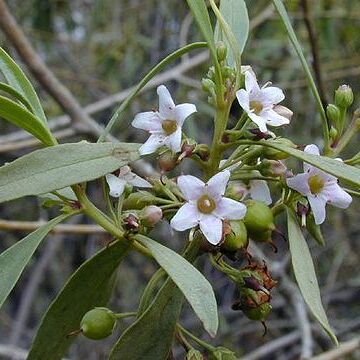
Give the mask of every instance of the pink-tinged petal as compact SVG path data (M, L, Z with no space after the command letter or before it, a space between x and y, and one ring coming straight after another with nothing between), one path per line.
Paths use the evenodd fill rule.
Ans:
M280 115L272 109L268 108L267 108L261 112L260 115L262 118L266 119L267 126L268 125L273 126L275 127L285 125L290 123L290 120Z
M252 69L249 69L249 70L245 72L245 88L248 93L253 92L259 92L260 90L260 88L257 81L256 76Z
M264 202L266 205L270 205L272 202L272 200L269 188L266 181L262 180L251 180L250 183L250 194L251 198L255 200Z
M208 180L207 185L207 190L208 194L215 198L217 198L223 195L224 195L226 187L230 178L230 171L226 170L225 170L218 173Z
M343 209L348 208L352 201L352 197L337 184L335 183L334 183L329 186L325 186L327 187L323 190L323 192L326 196L329 204Z
M285 96L283 92L280 88L271 86L261 89L261 93L262 101L265 105L266 104L272 105L277 104L283 100L284 100Z
M204 193L205 185L201 180L191 175L182 175L177 178L177 183L180 190L184 196L185 199L189 201L192 200L197 200Z
M236 96L240 106L248 113L250 112L250 101L248 92L247 92L243 89L241 89L236 92Z
M305 196L309 195L311 193L308 182L309 177L309 173L302 173L290 178L286 179L286 182L288 186L292 189L297 191L301 194Z
M215 245L219 244L222 238L223 226L221 219L213 215L205 215L201 218L200 223L200 228L205 237L206 237L207 241L214 245Z
M186 118L190 116L192 114L197 111L196 106L192 104L184 103L185 104L180 104L176 106L175 107L175 115L176 121L179 126L182 126Z
M137 175L133 173L130 174L126 176L129 178L128 183L134 186L142 188L151 188L152 186L149 182Z
M181 149L181 138L182 134L181 127L178 127L176 131L170 135L166 137L164 141L164 145L165 145L175 152L179 152Z
M261 132L265 133L268 131L267 128L266 123L266 119L262 117L250 112L251 113L248 113L249 118L256 124Z
M109 192L110 196L118 198L123 192L126 184L126 182L124 179L120 179L120 178L112 174L108 174L105 176L106 180L106 181L109 187Z
M138 114L137 114L132 122L132 126L136 128L148 131L160 131L162 130L161 119L158 113L156 112L143 112Z
M139 149L139 151L140 155L144 155L153 153L154 152L164 144L164 137L160 135L156 134L152 134L148 139Z
M315 223L318 225L322 224L325 220L326 214L325 206L326 208L326 199L324 199L320 194L319 196L309 195L308 198L309 203L314 216Z
M236 220L244 218L244 217L246 213L246 206L243 204L235 200L223 197L218 202L216 206L215 213L216 215L222 219L231 220Z
M311 145L307 145L304 149L304 152L308 154L316 155L320 155L320 152L318 147L314 144L309 144Z
M200 215L197 209L196 205L192 204L186 203L179 209L175 215L171 220L170 224L172 228L178 231L183 231L190 228L197 226L200 218Z
M164 119L175 120L175 105L173 100L168 90L164 85L160 85L157 89L157 93L159 97L159 112L160 114Z

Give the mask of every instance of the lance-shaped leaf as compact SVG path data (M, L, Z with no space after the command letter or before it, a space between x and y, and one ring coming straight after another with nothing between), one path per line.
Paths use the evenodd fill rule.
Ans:
M27 360L41 360L45 359L62 360L71 344L75 340L74 336L66 336L71 332L79 329L81 319L85 313L95 307L105 306L110 298L115 278L115 273L120 263L126 255L130 247L130 243L118 242L102 250L90 259L83 263L67 282L57 297L47 311L42 321L31 348Z
M6 83L0 82L0 91L7 93L9 95L19 101L30 111L32 111L32 109L30 103L26 100L22 94L21 94L15 89Z
M42 241L49 232L59 223L63 221L71 215L68 214L63 214L43 225L33 232L0 254L0 308L17 282L27 264Z
M161 267L165 270L182 292L203 324L205 329L211 336L215 336L218 328L218 320L217 305L214 293L211 285L201 273L190 263L181 256L172 250L147 237L137 234L136 239L149 249L152 254Z
M360 169L353 166L348 165L340 161L328 157L315 155L306 153L302 151L279 144L272 141L265 141L263 142L258 142L265 145L282 151L288 154L312 165L322 170L339 178L349 182L355 185L360 186Z
M287 208L288 234L289 242L293 268L296 280L302 295L309 308L314 316L329 335L336 345L338 343L337 339L330 326L324 309L322 304L320 292L312 259L307 243L303 235L293 212Z
M139 144L111 143L106 143L98 144L83 142L59 145L35 151L1 167L0 170L0 202L6 201L29 195L37 195L63 188L74 184L92 180L111 172L126 164L139 158L138 148Z
M9 55L0 47L0 70L4 76L10 86L17 90L28 102L30 105L33 113L46 125L47 120L40 102L36 93L33 87L21 69Z
M38 117L34 115L28 110L14 101L7 98L3 96L0 96L0 117L23 129L27 131L38 139L44 144L50 146L56 144L56 139L52 135L50 131L47 127Z

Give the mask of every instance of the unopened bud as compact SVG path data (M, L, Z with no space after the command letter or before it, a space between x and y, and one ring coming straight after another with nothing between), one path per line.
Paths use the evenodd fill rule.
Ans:
M329 131L330 140L331 138L334 142L335 138L336 140L338 136L338 132L336 128L332 126L331 127Z
M227 48L223 42L221 41L219 41L216 45L216 51L217 57L220 63L226 59L227 52Z
M146 206L142 211L140 219L142 223L146 226L151 227L155 226L162 218L163 216L162 211L160 207L153 205L149 205L151 206Z
M202 89L206 92L207 92L211 94L214 92L215 86L214 82L211 79L207 78L203 78L202 81Z
M326 113L328 118L332 123L336 125L339 123L341 114L339 109L336 105L332 104L329 104L326 109Z
M186 360L204 360L204 358L200 351L197 350L193 348L191 348L186 355Z
M226 196L237 201L239 201L243 199L244 197L248 192L248 190L246 186L242 183L233 181L228 185L226 192Z
M341 85L335 92L335 103L338 107L343 108L348 108L353 103L354 97L353 92L350 86L346 85Z
M158 161L159 168L164 172L170 171L174 169L176 167L177 163L177 156L171 151L167 151L165 152L159 156Z
M293 115L293 112L288 108L284 106L280 105L275 105L273 109L273 110L281 116L285 117L286 118L290 121Z
M281 176L285 174L287 170L287 168L284 163L278 160L270 160L264 159L261 163L259 169L261 175L265 176L276 177Z
M221 71L224 78L229 78L227 79L234 80L236 76L236 74L235 69L229 66L224 66Z

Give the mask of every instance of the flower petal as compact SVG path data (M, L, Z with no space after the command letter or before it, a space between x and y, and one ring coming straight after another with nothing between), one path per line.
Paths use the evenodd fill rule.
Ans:
M137 114L132 122L132 126L136 128L141 129L148 131L162 131L161 120L158 113L156 112L150 111L152 112L142 112Z
M139 149L140 154L143 155L150 154L154 152L160 147L164 144L164 136L157 134L152 134L148 139Z
M151 188L152 186L149 182L137 175L131 172L130 174L127 174L126 178L128 183L134 186L144 188Z
M223 226L221 219L213 215L205 215L201 218L200 223L200 228L202 232L206 238L211 244L216 245L220 242L222 238Z
M269 188L266 181L262 180L251 180L250 183L250 194L251 198L255 200L264 202L266 205L270 205L272 202L272 200Z
M176 131L170 135L164 138L164 145L165 145L175 152L179 152L181 149L181 140L182 132L181 127L178 127Z
M186 203L179 209L173 218L172 218L170 223L171 227L178 231L183 231L190 228L197 226L199 221L200 215L195 204Z
M309 154L316 155L320 155L320 152L318 147L314 144L309 144L311 145L307 145L304 149L304 152Z
M251 69L249 69L249 70L245 72L245 88L248 93L253 92L259 92L260 90L260 88L257 81L256 76L253 70Z
M315 222L318 225L322 224L325 220L326 214L325 206L326 208L326 201L321 195L319 196L309 195L308 198L309 203L314 216Z
M120 178L112 174L107 174L105 177L108 185L109 187L109 192L110 196L114 197L118 197L121 196L124 190L126 183L127 182L123 179L120 179Z
M262 117L255 114L255 113L249 112L251 113L248 113L249 118L257 125L260 130L260 131L265 133L268 131L267 128L266 123L266 119Z
M175 106L175 115L176 121L179 126L182 126L186 118L190 116L192 114L197 111L196 106L192 104L184 103L185 104L180 104Z
M285 96L283 92L280 88L271 86L270 87L262 88L261 91L262 103L272 105L277 104L283 100L284 100Z
M271 126L280 126L285 125L290 123L290 120L280 115L272 109L268 108L267 108L261 112L260 115L262 118L266 119L266 123Z
M241 219L245 216L246 212L246 206L240 202L236 201L235 200L223 197L222 199L218 201L215 211L216 215L223 219L230 220L236 220Z
M343 209L348 208L352 201L352 197L337 184L335 183L334 183L329 186L326 186L326 187L323 192L325 193L328 199L328 203L332 205Z
M286 182L289 187L297 191L301 194L306 196L311 193L308 182L309 177L309 173L302 173L290 178L286 179Z
M217 198L223 195L224 195L226 187L228 183L230 176L230 171L226 170L225 170L218 173L208 180L207 185L207 191L212 197Z
M164 85L160 85L157 89L157 93L159 97L159 112L160 114L164 119L175 120L175 111L174 113L175 106L174 102L168 90Z
M184 196L185 199L189 201L192 200L197 200L204 193L205 185L201 180L191 175L182 175L177 178L177 183L180 190Z
M250 112L250 101L248 92L247 92L243 89L241 89L236 92L236 96L239 103L242 108L248 113Z

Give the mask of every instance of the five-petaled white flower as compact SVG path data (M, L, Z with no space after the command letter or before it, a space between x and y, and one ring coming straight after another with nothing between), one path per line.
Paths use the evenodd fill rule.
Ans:
M109 188L109 194L113 197L117 197L121 196L124 190L126 185L129 184L137 187L146 188L153 187L150 183L132 172L130 166L124 166L120 168L120 171L118 177L113 174L106 174L106 180L108 184Z
M326 215L325 207L327 203L343 209L348 207L352 201L352 197L338 185L337 178L311 165L304 163L304 173L295 176L287 179L287 185L291 188L306 196L308 200L313 213L316 225L324 222ZM315 155L319 155L319 148L315 145L312 144L305 147L304 152Z
M179 176L177 183L184 197L188 201L178 211L172 219L170 224L175 230L182 231L199 225L202 232L206 238L210 243L216 245L222 240L223 225L222 220L233 220L242 219L246 213L246 206L241 203L223 196L230 177L230 173L227 169L215 175L206 183L193 176L189 175Z
M157 111L144 112L137 114L132 122L132 126L136 128L142 129L147 131L151 134L147 141L140 147L139 151L141 155L149 154L155 152L160 146L165 146L178 153L181 149L181 145L182 127L185 119L193 113L197 111L195 105L186 103L177 105L176 106L168 90L164 85L160 85L157 89L157 93L159 97L159 110Z
M264 87L260 88L255 75L253 71L250 69L245 72L245 89L241 89L236 92L237 99L240 105L244 110L252 121L257 125L262 132L267 132L267 125L274 126L279 126L289 124L290 120L289 119L291 111L286 108L289 112L287 117L283 116L284 111L277 112L275 105L282 101L285 97L281 89L273 86Z

